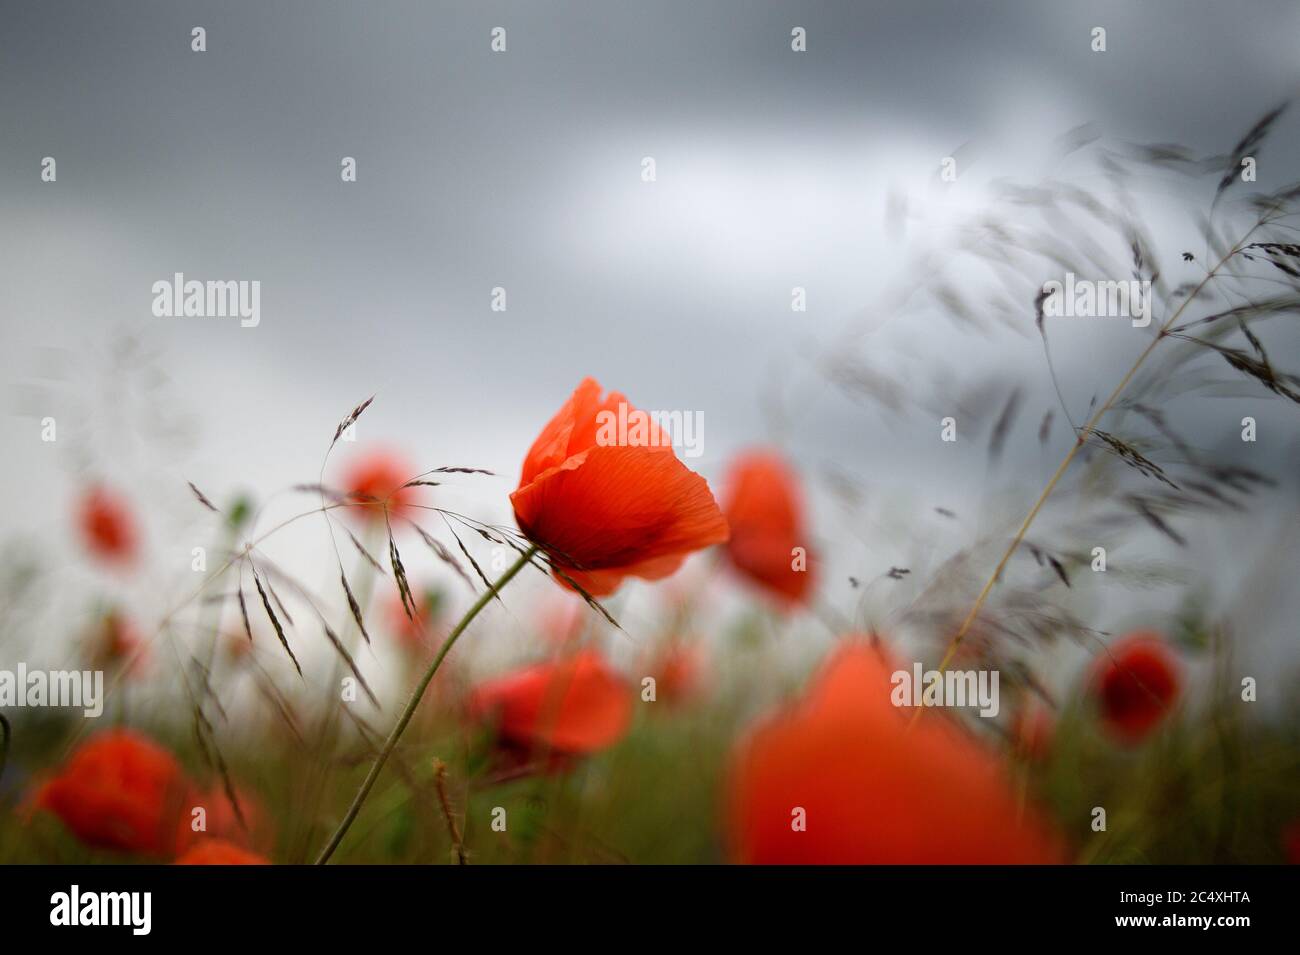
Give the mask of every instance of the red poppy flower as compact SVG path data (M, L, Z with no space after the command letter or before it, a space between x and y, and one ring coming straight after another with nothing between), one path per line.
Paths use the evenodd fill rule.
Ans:
M1137 631L1111 644L1098 660L1092 674L1090 689L1099 704L1103 726L1119 741L1129 745L1139 743L1152 731L1172 707L1179 693L1181 678L1179 664L1173 652L1160 634L1154 631Z
M726 551L733 565L747 578L783 604L805 603L814 579L808 562L809 542L805 527L802 494L797 477L781 455L775 451L755 450L741 455L733 461L725 483L723 510L731 529Z
M174 852L177 821L187 786L181 769L171 754L144 736L129 730L110 730L92 737L76 750L58 776L44 784L36 796L35 807L53 812L87 846L166 857Z
M193 790L185 800L176 839L177 851L184 851L203 842L217 840L247 849L267 849L272 844L273 838L268 816L260 800L250 792L236 787L236 794L243 817L243 824L222 784L215 784L206 792ZM203 830L195 831L196 816L194 812L195 808L203 808Z
M633 704L631 687L595 651L584 650L567 659L533 665L480 685L471 695L467 709L472 718L492 722L501 742L528 752L543 750L555 755L585 755L611 746L625 734L631 721Z
M402 516L408 513L417 499L417 487L403 487L418 473L399 455L383 450L375 450L353 460L345 473L342 487L351 499L362 503L349 509L368 522L383 522L386 508L391 517Z
M137 556L139 544L138 533L131 509L125 498L109 488L96 484L86 490L77 504L76 519L83 542L92 555L106 562L120 566L132 563Z
M600 384L587 377L543 430L525 457L519 488L510 496L521 531L550 556L555 565L591 595L610 595L627 576L660 580L676 571L689 553L727 539L727 525L704 480L681 463L645 413L629 406L624 395L614 391L602 399ZM618 423L632 421L633 427L620 428Z
M209 838L201 840L177 858L175 865L269 865L270 861L264 857L241 847L220 839Z
M1063 859L1058 837L1032 807L1021 808L1001 760L945 717L927 715L909 728L912 710L896 708L890 701L892 668L872 646L855 641L843 644L826 663L802 701L762 725L740 747L731 773L729 821L734 855L745 863L925 863L1052 863Z

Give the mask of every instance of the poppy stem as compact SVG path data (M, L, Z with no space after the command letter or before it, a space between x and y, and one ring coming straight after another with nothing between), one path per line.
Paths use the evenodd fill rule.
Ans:
M338 827L316 860L317 865L325 864L336 850L354 821L389 757L409 724L428 687L447 654L460 636L483 608L499 594L500 590L526 566L537 552L537 546L530 546L473 604L447 637L409 698L397 722L374 761Z

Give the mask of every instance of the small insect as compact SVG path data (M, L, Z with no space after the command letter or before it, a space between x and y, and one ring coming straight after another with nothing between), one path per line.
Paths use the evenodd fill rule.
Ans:
M1183 261L1188 262L1194 261L1194 257L1193 253L1189 252L1183 252L1182 257Z

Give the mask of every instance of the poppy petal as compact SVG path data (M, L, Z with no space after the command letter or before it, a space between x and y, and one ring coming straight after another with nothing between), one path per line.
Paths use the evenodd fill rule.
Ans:
M523 533L558 560L585 572L642 567L654 572L663 571L662 559L681 557L689 552L727 540L728 527L703 478L686 468L674 455L659 453L643 447L593 447L547 471L510 496Z

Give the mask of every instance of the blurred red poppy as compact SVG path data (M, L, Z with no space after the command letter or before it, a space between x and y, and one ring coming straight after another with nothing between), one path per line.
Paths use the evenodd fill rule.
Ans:
M185 800L178 830L176 843L177 851L184 851L205 841L218 840L247 849L266 849L271 846L273 839L269 818L260 800L252 793L242 788L236 788L236 795L243 818L242 822L222 784L215 784L206 791L193 790ZM196 831L195 827L200 819L204 828ZM202 815L196 814L195 809L203 809Z
M252 644L247 635L242 631L231 630L226 632L222 639L222 644L226 655L232 664L240 665L248 659L252 651Z
M684 703L703 688L705 672L703 653L698 646L674 640L659 651L646 673L656 679L656 700L672 704Z
M138 553L139 535L131 509L125 497L103 485L97 484L86 489L76 506L76 522L84 544L91 554L106 563L123 566L133 563Z
M124 667L126 673L138 676L144 672L148 663L145 641L132 622L120 611L114 609L107 612L91 638L88 655L93 666L100 669L111 670Z
M1099 657L1091 674L1090 689L1099 706L1102 724L1113 737L1125 744L1135 744L1146 738L1173 706L1178 696L1181 683L1180 666L1174 653L1161 635L1154 631L1136 631L1114 642Z
M588 754L611 746L627 732L631 719L633 703L631 686L594 651L584 650L566 659L532 665L480 685L470 696L467 709L472 718L492 723L501 742L529 753L543 751L556 756Z
M798 604L806 602L813 584L808 535L805 527L802 494L798 478L778 452L760 449L744 453L733 460L724 485L723 510L732 531L725 550L732 563L743 575L781 603Z
M176 859L175 865L269 865L270 861L264 857L234 844L216 838L207 838L201 840Z
M1043 703L1036 699L1023 702L1016 710L1011 720L1010 731L1013 748L1016 753L1032 761L1040 761L1046 759L1050 752L1055 731L1055 721L1052 714Z
M343 489L351 499L364 503L347 509L367 522L383 523L386 508L391 517L406 516L417 499L417 488L403 486L415 477L417 472L400 456L387 450L373 450L351 461L343 479Z
M85 845L162 857L174 853L176 828L187 785L183 772L171 754L147 738L130 730L119 729L102 732L83 743L72 755L60 773L42 786L35 797L35 808L52 811Z
M417 613L414 619L407 615L406 608L400 594L395 594L390 598L387 608L389 627L405 651L421 656L439 641L441 634L438 628L443 604L443 593L440 589L427 587L414 594Z
M801 701L760 726L739 748L731 773L729 822L734 855L744 863L938 863L1055 863L1064 857L1059 838L1033 807L1021 807L1000 759L945 717L928 714L909 728L910 710L901 710L890 703L892 668L875 648L853 639L836 649Z
M703 478L686 468L644 413L630 407L622 394L614 391L602 399L600 383L587 377L543 430L525 457L519 488L510 496L521 531L550 556L555 566L589 593L599 596L614 592L626 576L660 580L676 571L689 553L726 540L728 527ZM641 425L625 436L614 424L636 419Z

